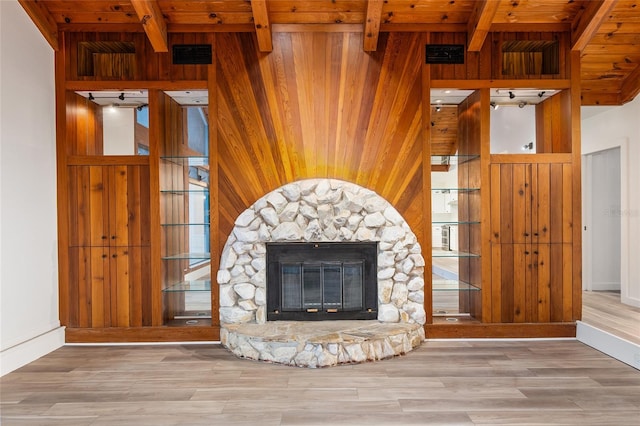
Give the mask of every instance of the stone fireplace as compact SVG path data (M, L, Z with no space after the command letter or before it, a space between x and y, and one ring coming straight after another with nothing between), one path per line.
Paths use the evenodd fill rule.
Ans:
M239 356L301 366L320 366L385 358L409 351L424 339L424 261L419 243L405 220L390 203L372 191L348 182L332 179L310 179L290 183L264 196L239 215L222 252L217 279L220 289L221 340L224 345ZM282 296L267 291L267 280L270 273L267 258L267 247L278 247L282 243L333 248L334 252L348 249L350 245L368 243L378 247L375 257L376 307L364 306L362 310L369 314L361 320L337 321L302 321L294 316L285 321L274 321L283 307L275 308L267 300L277 298L277 303L282 303ZM322 255L307 260L308 272L317 282L321 274L346 274L357 275L357 264L361 260L333 258ZM331 315L346 311L344 307L330 306L331 301L325 306L315 307L310 305L299 311L322 314L318 319L332 320ZM295 276L295 267L303 268L304 262L294 256L279 263L290 266L292 282L302 279ZM318 339L318 333L325 335L325 339ZM298 297L293 289L292 300Z

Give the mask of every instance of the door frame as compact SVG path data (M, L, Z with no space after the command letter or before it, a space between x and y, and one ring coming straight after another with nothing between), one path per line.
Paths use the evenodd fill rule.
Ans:
M582 205L583 227L582 233L583 277L583 290L592 290L592 259L591 252L593 242L591 236L585 229L591 229L593 222L592 212L593 204L590 194L591 183L592 179L591 172L591 155L600 152L619 147L620 151L621 228L620 242L621 246L620 270L621 284L621 302L633 306L640 307L640 301L630 298L629 291L629 215L628 152L628 137L606 141L602 141L595 150L582 153Z

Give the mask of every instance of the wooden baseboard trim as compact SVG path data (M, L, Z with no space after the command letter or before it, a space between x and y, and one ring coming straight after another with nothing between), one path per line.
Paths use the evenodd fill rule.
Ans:
M425 330L425 335L427 339L432 338L549 338L576 337L576 323L573 322L569 323L541 323L505 324L499 323L477 324L427 324L424 326Z
M65 333L65 343L109 343L142 342L175 342L198 341L220 341L220 330L219 326L212 326L210 327L154 327L108 328L93 328L89 329L81 328L66 328Z

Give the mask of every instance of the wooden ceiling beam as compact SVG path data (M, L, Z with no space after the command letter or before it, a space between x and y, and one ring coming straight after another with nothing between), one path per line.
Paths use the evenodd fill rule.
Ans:
M640 92L640 66L637 66L634 71L625 78L622 84L621 89L621 104L627 103L635 98Z
M467 51L480 51L493 22L493 20L498 10L500 3L499 1L487 0L474 2L474 8L467 25L468 43Z
M382 12L383 0L371 0L367 2L366 15L364 25L364 40L363 45L364 51L376 51L377 49L378 40L380 29L380 24Z
M257 37L259 50L263 52L270 52L273 50L272 39L272 34L266 0L251 0L251 7L253 16L253 20Z
M42 1L34 0L18 0L20 4L50 45L55 51L59 51L58 27L54 18L50 13Z
M577 50L582 51L596 34L602 23L608 18L611 11L615 6L618 0L592 0L587 2L586 7L577 15L572 24L571 37L571 50Z
M155 52L168 52L167 31L167 26L160 8L156 0L130 0L140 20L146 34Z

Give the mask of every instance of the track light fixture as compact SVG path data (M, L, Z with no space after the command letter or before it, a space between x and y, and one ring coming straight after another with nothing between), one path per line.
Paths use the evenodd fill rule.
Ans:
M516 97L514 93L511 91L509 91L509 97L510 99L514 99Z
M441 110L441 106L439 105L438 105L435 107L435 111L438 112L442 111Z
M545 94L545 91L542 91L538 93L538 97L542 98Z
M95 98L90 91L88 98L91 102L92 101L96 99Z
M498 103L497 105L496 102L490 102L490 106L495 110L497 110L499 107Z
M136 107L137 111L141 111L146 107L148 107L148 104L144 104L140 105Z
M124 93L123 92L117 97L121 100L124 101L125 99Z
M524 144L522 149L526 151L531 150L533 150L533 142L528 142L530 143Z
M525 101L521 101L520 103L519 101L518 107L520 108L524 108L527 104L527 102Z

